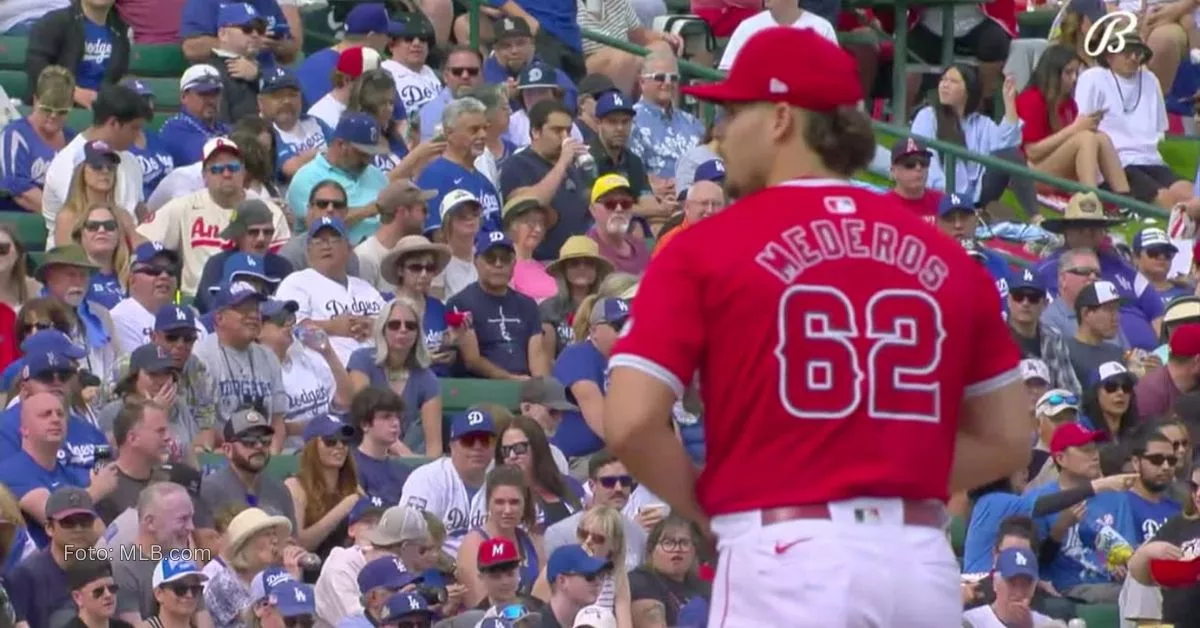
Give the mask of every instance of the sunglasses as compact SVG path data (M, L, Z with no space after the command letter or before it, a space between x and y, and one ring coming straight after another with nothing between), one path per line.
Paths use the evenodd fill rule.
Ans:
M410 320L389 320L386 325L386 330L395 332L403 329L407 331L416 331L419 329L419 325L416 321Z
M56 370L38 374L32 378L40 383L47 384L54 384L52 383L64 384L68 382L76 375L76 371L72 370Z
M91 169L103 172L115 171L118 165L106 159L102 161L90 162L86 162L86 165Z
M348 206L346 201L327 199L317 199L312 202L314 207L322 209L327 209L331 208L339 210L344 209Z
M340 445L349 447L350 439L341 435L335 435L333 436L326 436L321 439L324 445L329 448L332 448Z
M245 25L240 28L242 32L247 35L255 34L260 35L266 35L266 29L265 25L249 24L251 25Z
M276 232L274 228L247 228L245 232L248 235L253 238L273 238Z
M53 329L53 324L46 322L35 322L33 323L25 323L22 328L24 333L27 334L38 331Z
M465 435L458 439L462 446L471 449L481 446L491 448L494 438L491 434L475 433Z
M169 583L163 586L180 598L189 596L199 598L203 593L203 585L193 585L177 583Z
M197 334L167 332L165 335L166 342L171 344L178 343L192 344L196 342L197 338Z
M314 619L310 616L300 616L298 617L292 617L284 618L284 625L288 628L313 628L314 624Z
M404 269L415 274L419 274L422 272L432 275L437 272L437 266L435 263L421 264L414 263L410 264L406 264Z
M177 272L175 266L167 266L145 265L137 268L133 271L137 274L152 276L173 275Z
M6 255L13 250L13 244L10 242L2 242L0 245L0 256Z
M602 571L597 573L588 574L569 572L564 575L575 576L583 578L589 583L594 583L598 580L602 579L606 574Z
M1040 304L1044 298L1044 294L1037 292L1023 292L1010 292L1010 296L1016 303L1027 303L1034 305Z
M631 488L635 482L631 475L621 475L619 476L605 476L596 478L596 481L602 486L609 489L615 488L619 485L623 488Z
M236 441L242 445L248 447L264 447L270 445L273 436L269 434L261 434L259 435L246 435L238 437Z
M452 67L446 69L451 75L463 77L464 76L473 77L480 74L481 68L477 67Z
M1084 277L1100 277L1101 273L1100 269L1093 267L1074 267L1066 270L1067 273L1077 276Z
M108 585L103 585L96 587L91 590L91 594L93 598L98 599L102 597L106 592L114 595L119 591L119 587L116 583Z
M1162 466L1165 462L1168 466L1173 467L1177 465L1179 461L1178 457L1174 455L1158 454L1144 454L1140 457L1154 466Z
M658 72L656 73L650 73L642 74L642 78L649 79L658 82L666 82L677 83L681 77L678 73L668 72Z
M530 450L530 444L527 440L526 442L514 443L515 444L501 446L499 451L502 459L508 458L511 456L519 456L528 454Z
M492 266L501 265L507 265L512 263L515 259L514 253L507 251L500 251L496 252L489 252L483 255L482 257L485 263Z
M930 158L912 157L905 157L898 161L897 163L901 168L906 169L929 168L930 164Z
M1072 394L1067 395L1055 394L1047 398L1046 402L1051 405L1059 405L1063 404L1074 405L1078 405L1078 397Z
M1134 387L1132 383L1126 380L1119 381L1113 380L1103 382L1103 389L1109 393L1114 393L1120 390L1128 394L1132 392Z
M50 116L65 116L69 114L71 110L70 108L54 108L47 106L40 105L36 108L44 114Z
M633 199L623 199L619 200L613 199L602 201L602 205L609 211L627 211L632 209L634 205Z
M92 527L95 522L95 517L87 514L77 514L56 521L57 526L64 529L84 529Z
M1156 249L1144 250L1143 253L1148 257L1152 259L1172 259L1176 254L1170 250L1158 248L1160 249Z
M118 224L116 220L112 220L92 221L90 220L85 222L85 229L89 232L95 233L101 231L114 232L118 229Z
M227 164L221 164L209 166L207 170L210 174L218 176L222 175L226 173L235 174L242 171L242 164L238 163L231 163Z
M597 544L605 544L607 539L606 535L592 532L581 527L577 529L577 537L580 543L585 543L590 539L594 540Z

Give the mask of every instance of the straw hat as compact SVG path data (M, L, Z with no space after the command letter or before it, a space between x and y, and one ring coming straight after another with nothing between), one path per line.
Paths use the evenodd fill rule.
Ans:
M264 530L275 527L285 527L290 534L292 527L290 520L282 516L273 516L258 508L249 508L236 515L226 529L229 553L234 554L254 535Z
M1099 198L1094 192L1081 193L1071 196L1067 206L1061 218L1050 218L1043 221L1041 227L1047 231L1054 233L1062 233L1064 228L1071 225L1080 226L1100 226L1107 227L1119 223L1120 219L1111 218L1106 214Z
M570 260L579 259L590 259L596 264L598 279L613 271L613 264L600 255L597 243L589 237L581 235L575 235L566 239L560 248L558 258L546 266L547 274L556 275L565 270L565 263Z
M402 258L408 255L418 253L430 253L434 255L437 268L435 275L441 272L446 266L450 260L451 254L449 247L443 244L435 244L422 235L409 235L401 238L395 247L381 260L380 273L382 278L391 285L397 286L401 285L401 270L398 265Z
M544 212L546 217L546 231L552 229L557 223L559 219L558 212L548 205L542 204L536 197L526 194L518 194L508 200L503 207L501 217L505 230L510 226L511 222L523 214L533 211L540 210Z

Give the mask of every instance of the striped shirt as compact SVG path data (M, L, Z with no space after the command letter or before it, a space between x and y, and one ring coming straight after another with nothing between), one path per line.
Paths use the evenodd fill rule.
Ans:
M630 29L642 26L629 0L602 0L600 14L588 10L586 2L579 2L577 9L577 21L581 29L590 29L618 39L626 39ZM583 50L585 57L602 49L604 45L584 39L583 44Z

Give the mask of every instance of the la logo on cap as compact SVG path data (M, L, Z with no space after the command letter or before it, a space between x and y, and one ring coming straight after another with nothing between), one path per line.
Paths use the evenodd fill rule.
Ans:
M613 99L613 104L616 106L623 106L623 100L621 96L617 94L614 94Z
M409 595L408 598L409 606L411 610L420 610L420 604L417 598L413 595Z
M725 167L723 163L724 162L719 160L715 162L715 167L718 172L724 173L725 171Z
M182 308L176 307L175 310L176 316L176 320L181 321L186 321L187 317L185 312Z
M1023 554L1017 553L1015 557L1015 561L1017 565L1021 566L1025 566L1027 564L1027 560Z
M514 21L510 18L506 17L503 21L503 28L506 30L512 30L516 27Z

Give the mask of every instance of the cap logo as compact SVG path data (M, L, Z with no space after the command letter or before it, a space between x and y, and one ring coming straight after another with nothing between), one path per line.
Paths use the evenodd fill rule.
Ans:
M618 308L623 312L627 312L629 308L627 303L623 300L618 300L617 303Z
M47 353L47 364L50 366L57 366L57 360L56 356L52 353Z
M1023 554L1017 553L1015 557L1015 561L1018 566L1023 566L1027 565L1027 560Z
M176 318L177 321L186 321L187 317L186 314L182 308L175 308Z
M787 84L776 78L771 78L769 82L768 89L771 94L783 94L788 93L789 89Z
M479 411L472 411L467 414L467 422L469 426L474 426L483 423L485 418L483 413Z
M296 602L307 602L307 597L301 589L298 588L294 590L295 598Z
M93 142L93 147L97 150L102 150L107 151L112 150L107 143L101 140L97 140Z
M259 423L264 421L264 418L258 413L254 411L251 411L246 413L246 419L247 423Z
M515 29L515 25L514 21L510 18L505 18L503 21L503 30L511 30Z
M1098 57L1105 53L1120 53L1126 48L1128 35L1135 33L1138 21L1137 17L1134 13L1126 11L1116 11L1106 14L1097 19L1087 31L1084 41L1085 53L1093 57ZM1096 36L1099 31L1101 35Z
M919 148L912 137L907 138L906 149L905 147L906 152L919 152Z
M381 497L374 496L369 498L369 502L376 507L382 507L383 503Z
M725 172L725 168L723 162L718 160L719 161L715 161L714 166L717 171L718 172L723 173Z
M502 544L498 543L493 545L492 550L492 557L499 557L504 555L505 551L504 552L505 548Z
M1034 277L1032 271L1029 269L1025 269L1023 277L1024 281L1030 282L1034 281Z
M533 81L537 81L542 79L542 73L540 68L535 67L530 69L529 75L529 79Z
M252 258L247 258L247 266L251 267L252 268L257 266L257 265L256 261Z
M494 243L501 242L505 237L504 233L499 231L490 232L488 237L490 243Z
M410 610L420 610L420 604L416 596L410 595L407 597L409 605Z
M622 106L624 105L622 97L619 95L614 94L613 99L613 106Z

